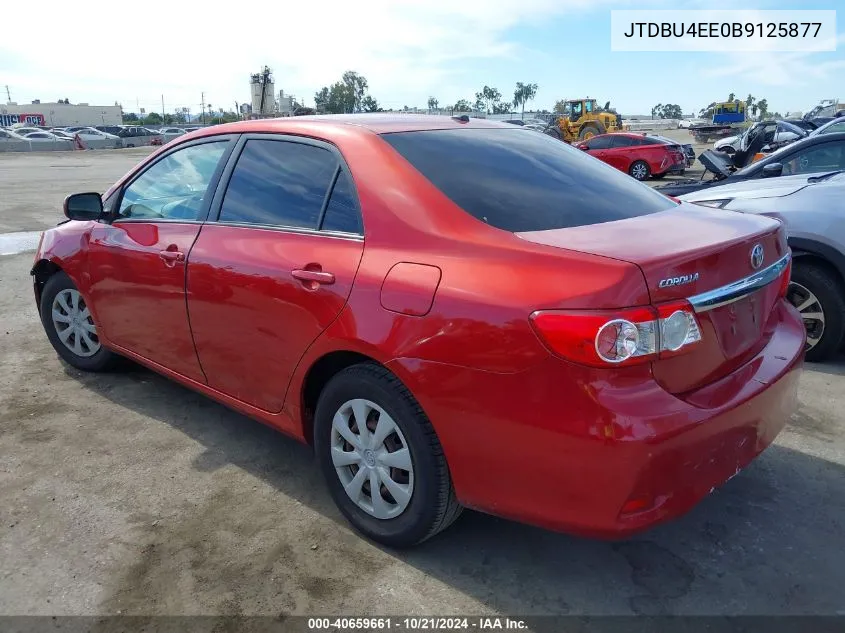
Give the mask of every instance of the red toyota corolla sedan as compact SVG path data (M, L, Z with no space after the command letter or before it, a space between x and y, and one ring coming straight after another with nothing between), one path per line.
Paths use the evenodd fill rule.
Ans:
M586 141L578 143L576 146L606 163L624 172L641 181L651 178L662 178L668 173L683 173L686 168L686 157L682 145L671 145L659 139L641 134L618 132L595 136Z
M313 446L332 496L347 519L366 536L392 546L412 546L444 529L467 507L550 528L603 537L623 536L684 512L747 464L774 440L794 407L806 333L800 316L784 298L791 264L782 225L769 218L677 203L560 141L537 132L480 120L426 116L337 116L253 121L217 126L185 135L157 151L104 194L78 193L64 202L69 221L44 233L32 272L43 326L58 354L75 368L105 370L117 355L127 357Z

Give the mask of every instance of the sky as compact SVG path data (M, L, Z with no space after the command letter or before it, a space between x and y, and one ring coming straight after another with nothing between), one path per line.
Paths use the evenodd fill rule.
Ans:
M837 51L820 53L704 53L611 52L610 41L610 9L676 9L678 5L667 0L610 1L606 0L322 0L318 2L274 2L263 6L247 3L241 11L232 4L184 4L151 0L135 5L94 0L79 0L71 6L54 0L43 0L38 11L52 18L37 21L37 29L5 27L0 43L0 92L8 85L12 101L24 103L62 99L99 105L121 104L126 112L162 111L162 95L166 113L185 106L198 113L201 101L228 110L249 99L249 76L267 64L274 72L276 93L281 89L310 106L317 90L338 80L345 70L354 70L367 78L371 94L383 108L424 107L430 95L444 106L464 97L471 101L484 85L494 86L509 100L517 81L539 84L533 107L551 109L558 99L589 96L610 104L624 114L647 114L656 103L678 103L686 114L729 96L767 98L770 112L807 111L822 98L845 98L845 20L839 15ZM683 8L734 9L737 5L724 0L692 0ZM802 9L801 3L748 0L753 9ZM812 9L836 9L841 0L815 1Z

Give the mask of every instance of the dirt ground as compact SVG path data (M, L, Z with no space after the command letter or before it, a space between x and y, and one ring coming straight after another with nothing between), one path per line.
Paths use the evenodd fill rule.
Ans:
M399 552L375 546L353 533L333 506L307 448L135 365L107 375L85 375L62 364L49 346L36 314L29 276L31 251L0 258L0 614L525 614L845 614L845 547L845 360L807 367L800 386L800 408L774 446L685 517L628 541L608 543L555 534L469 511L444 534L413 551ZM61 154L0 155L0 232L40 231L59 221L61 199L69 192L103 190L147 152L141 149Z

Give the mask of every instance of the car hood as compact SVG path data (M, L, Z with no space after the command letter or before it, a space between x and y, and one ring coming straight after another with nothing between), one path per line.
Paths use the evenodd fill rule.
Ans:
M734 136L730 136L719 140L714 143L714 148L718 148L734 144L740 137L736 135Z
M739 198L748 199L782 197L790 195L808 186L808 174L802 175L752 179L736 181L722 185L717 185L698 191L678 196L682 200L690 202L728 198L734 199Z

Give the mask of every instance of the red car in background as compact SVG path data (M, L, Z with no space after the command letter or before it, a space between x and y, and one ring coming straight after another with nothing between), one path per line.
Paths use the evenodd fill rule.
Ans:
M683 173L686 168L686 157L682 145L671 145L658 138L641 134L618 132L595 136L586 141L577 143L576 147L641 181L651 178L661 178L668 173Z
M786 299L791 257L782 225L774 219L673 201L560 141L520 127L464 117L341 115L247 121L220 125L183 135L150 156L106 192L73 194L64 201L68 221L43 233L32 270L35 296L46 335L61 358L80 370L101 371L123 355L312 446L335 503L354 526L370 538L392 546L411 546L446 528L465 506L545 527L596 536L622 536L679 515L738 472L771 443L793 411L806 339L802 317Z

